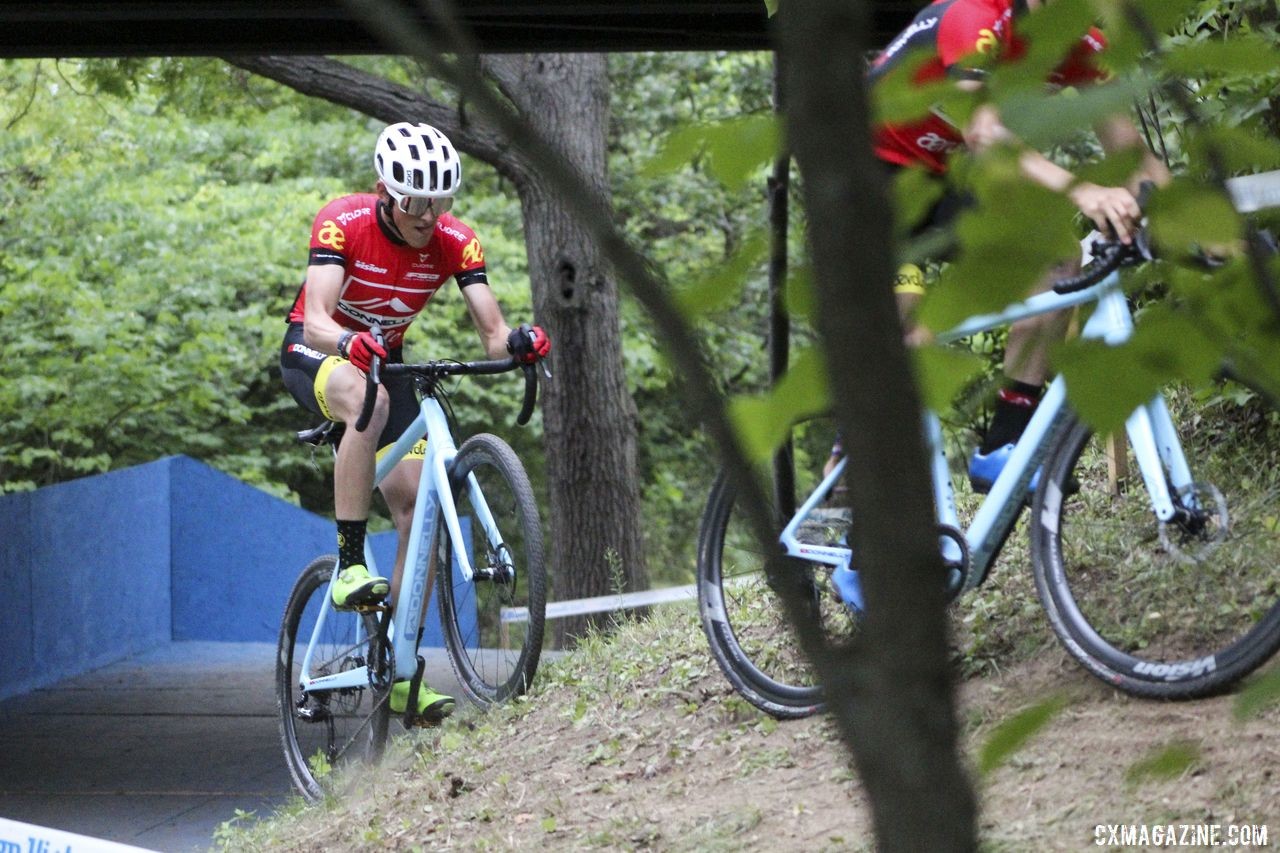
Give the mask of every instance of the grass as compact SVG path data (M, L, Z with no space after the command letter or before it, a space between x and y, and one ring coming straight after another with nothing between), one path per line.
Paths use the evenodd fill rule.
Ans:
M590 633L574 653L543 667L529 696L483 715L463 710L441 728L395 737L381 766L335 769L326 801L310 807L297 797L263 819L241 814L221 828L214 842L226 851L635 849L692 850L777 850L872 849L865 798L828 720L821 718L779 724L733 693L711 659L692 605L654 607L646 620L615 617L610 634ZM1226 816L1241 822L1280 821L1273 794L1280 757L1268 744L1280 717L1280 687L1275 666L1247 692L1248 714L1236 714L1233 697L1176 705L1135 701L1113 692L1068 662L1049 630L1032 585L1024 520L983 588L960 599L952 609L963 743L975 766L983 766L982 849L1077 849L1092 842L1091 826L1111 822L1194 822ZM1275 509L1280 458L1273 419L1269 428L1232 436L1230 444L1201 421L1206 448L1229 451L1223 458L1253 460L1250 472L1224 481ZM1180 588L1159 571L1146 575L1143 590L1151 601ZM1110 603L1121 616L1136 609L1121 590ZM1099 552L1113 548L1106 527L1099 527ZM1104 501L1094 511L1099 519L1111 518L1113 505Z

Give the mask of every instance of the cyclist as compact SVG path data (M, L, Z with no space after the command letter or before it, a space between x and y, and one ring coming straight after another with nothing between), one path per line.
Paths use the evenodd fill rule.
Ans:
M1023 15L1053 0L934 0L872 61L868 83L874 88L910 55L912 63L923 51L928 58L915 70L913 82L922 84L949 78L966 91L980 89L990 62L1016 62L1027 49L1015 30ZM988 432L970 462L969 475L975 491L986 492L1003 467L1031 417L1049 373L1048 343L1065 335L1066 313L1017 322L1010 329L1004 364L1004 377ZM1107 153L1142 147L1141 163L1124 186L1103 186L1082 180L1034 150L1023 149L1018 160L1024 176L1048 188L1065 194L1100 231L1111 231L1125 243L1130 242L1142 213L1134 194L1142 180L1162 185L1171 180L1166 166L1142 145L1141 135L1128 117L1117 113L1097 125L1098 136ZM947 172L950 153L966 148L978 154L994 145L1016 142L993 104L983 104L962 128L937 109L915 121L878 126L873 139L875 156L890 169L922 168L939 177ZM1093 60L1107 45L1101 31L1091 27L1047 81L1054 86L1082 86L1102 80L1107 75ZM967 204L967 198L949 189L915 231L945 227ZM905 319L924 291L918 270L908 265L894 288ZM1042 292L1065 273L1060 269L1047 276L1032 292ZM927 330L908 329L909 343L927 339Z
M327 203L313 220L306 278L287 317L288 327L280 354L284 385L302 407L346 426L337 450L333 477L339 558L332 602L339 608L378 603L399 589L425 447L423 439L393 469L379 485L400 538L392 581L371 575L365 565L364 546L375 471L375 455L393 443L417 415L418 404L410 381L390 378L379 388L371 421L363 433L354 428L364 401L366 377L374 357L400 362L405 331L440 287L453 276L489 358L512 356L529 363L548 354L551 340L539 326L510 329L489 286L481 244L472 229L449 212L462 178L458 154L446 136L430 125L401 122L386 127L378 137L373 158L377 181L374 193L348 195ZM415 709L427 722L438 722L453 711L454 700L421 684ZM408 707L409 682L401 681L392 688L391 709L400 714ZM433 565L426 592L429 598L434 572Z

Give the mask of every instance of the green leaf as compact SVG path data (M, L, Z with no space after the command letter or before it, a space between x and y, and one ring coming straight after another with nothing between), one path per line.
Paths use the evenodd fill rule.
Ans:
M1249 681L1236 697L1233 706L1233 714L1236 719L1242 721L1258 716L1271 707L1280 704L1280 667Z
M984 170L975 183L978 204L960 217L955 230L961 248L957 261L945 268L938 284L931 286L919 310L919 322L940 333L972 315L999 310L1010 303L1023 299L1055 263L1078 255L1079 247L1071 233L1075 208L1064 197L1021 178L1012 159L998 156L982 162Z
M1151 752L1131 765L1126 771L1125 778L1129 784L1136 785L1144 782L1172 779L1181 775L1190 769L1199 760L1201 752L1197 742L1185 740L1175 742Z
M1134 99L1141 97L1151 88L1150 82L1139 75L1131 75L1104 85L1089 86L1081 90L1047 95L1041 90L1019 90L999 101L1003 121L1019 138L1032 147L1041 149L1076 136L1079 132L1110 116L1129 113Z
M1240 127L1215 126L1201 130L1190 138L1187 151L1196 163L1208 163L1211 152L1222 159L1223 167L1230 175L1247 174L1274 169L1280 167L1280 143Z
M1106 434L1120 431L1130 413L1150 400L1161 386L1174 379L1184 379L1195 385L1203 385L1212 378L1221 360L1221 352L1193 319L1166 308L1153 308L1143 316L1131 340L1120 346L1111 346L1099 341L1073 341L1055 350L1053 361L1064 377L1071 407L1096 431Z
M1272 75L1277 71L1275 46L1257 35L1237 34L1230 40L1197 41L1174 46L1161 57L1161 65L1173 77L1201 78L1213 73L1229 76Z
M935 176L921 168L908 168L898 170L893 180L891 188L893 196L895 219L895 228L900 239L918 225L937 203L946 189L946 184Z
M766 259L770 246L770 237L761 226L750 233L732 256L725 262L717 266L703 279L677 291L675 295L677 304L686 319L693 321L715 310L737 304L751 271Z
M758 171L777 157L781 142L781 125L773 113L758 113L725 120L720 122L692 124L681 128L668 136L659 152L641 171L642 176L652 178L659 177L679 171L702 156L707 156L710 171L728 190L739 189Z
M1193 244L1208 244L1229 243L1243 236L1241 221L1228 198L1222 191L1184 179L1175 181L1155 194L1147 207L1150 220L1150 231L1157 243L1176 252L1184 252Z
M1140 166L1143 156L1142 150L1135 147L1115 152L1096 162L1087 164L1076 170L1077 176L1082 180L1105 186L1124 186Z
M822 413L829 407L829 393L826 375L820 352L814 347L800 352L792 361L790 368L773 389L761 395L735 397L730 402L730 416L749 460L759 462L767 460L789 435L790 426L802 418Z
M794 317L806 317L813 318L816 307L816 300L812 284L812 269L806 262L790 267L784 289L784 301L787 311Z
M969 351L953 347L933 346L925 346L912 349L917 380L924 403L930 410L940 412L946 411L957 396L985 367L986 360Z
M998 725L987 738L980 751L978 761L978 775L985 776L1006 761L1057 716L1068 705L1064 696L1052 696L1016 714Z

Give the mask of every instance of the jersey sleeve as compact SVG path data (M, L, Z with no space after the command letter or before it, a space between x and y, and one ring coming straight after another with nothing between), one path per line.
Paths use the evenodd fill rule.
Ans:
M484 252L481 242L472 229L464 223L450 216L438 226L443 254L451 274L455 276L460 288L475 283L487 283Z
M1010 32L1009 21L984 3L955 2L947 8L939 22L937 41L938 58L950 75L964 77L979 73L1000 57L1009 39Z
M1111 73L1101 61L1101 55L1107 47L1105 36L1097 27L1093 27L1075 45L1065 61L1055 70L1050 82L1056 85L1069 86L1085 85L1103 82L1111 78Z
M348 239L344 229L340 224L346 212L346 199L337 199L326 205L316 216L312 226L310 241L309 265L336 264L345 265Z

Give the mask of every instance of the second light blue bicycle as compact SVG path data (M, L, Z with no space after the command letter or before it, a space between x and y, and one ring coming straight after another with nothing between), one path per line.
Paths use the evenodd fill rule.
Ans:
M961 524L937 415L926 416L942 554L951 594L979 587L1029 502L1031 559L1036 589L1056 635L1070 654L1095 676L1133 695L1181 699L1222 691L1262 664L1280 648L1280 419L1273 398L1225 377L1212 392L1232 398L1217 418L1188 387L1170 387L1131 414L1122 435L1098 437L1069 410L1064 379L1054 379L1008 463L966 527ZM703 626L717 662L738 692L758 707L780 718L804 716L821 708L821 693L764 573L764 555L736 510L734 488L723 474L711 492L700 529L697 571L698 596ZM855 557L845 542L850 510L832 505L846 461L823 477L817 473L832 446L829 421L800 424L794 431L791 449L797 486L794 509L779 509L780 542L811 603L811 614L832 637L855 633L862 602ZM1115 270L1125 258L1113 243L1085 276L991 316L975 317L938 339L944 343L1063 308L1096 302L1081 337L1119 345L1133 332L1133 316Z

